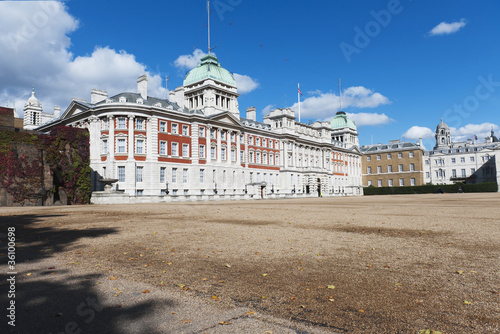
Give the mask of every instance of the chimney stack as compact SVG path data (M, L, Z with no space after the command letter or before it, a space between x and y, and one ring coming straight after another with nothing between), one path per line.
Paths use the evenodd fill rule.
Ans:
M254 107L248 107L246 111L246 118L253 121L256 121L256 108Z
M147 75L145 74L141 76L140 76L137 81L138 88L138 92L141 96L143 100L147 100Z
M60 116L61 110L60 106L55 105L54 108L54 116L55 118L59 118Z
M92 89L91 94L91 104L95 104L107 99L108 95L109 94L105 91L96 89Z

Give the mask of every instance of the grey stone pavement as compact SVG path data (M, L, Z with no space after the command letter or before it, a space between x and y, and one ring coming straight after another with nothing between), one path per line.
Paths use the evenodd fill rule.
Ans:
M9 326L6 307L8 302L7 294L9 287L7 280L8 267L2 263L0 267L0 299L2 307L2 313L0 328L0 333L45 333L49 334L116 333L181 333L211 334L242 333L277 334L300 333L335 333L329 330L260 314L246 307L220 307L217 303L173 287L167 289L125 279L110 280L110 276L90 273L78 264L62 263L63 260L49 257L31 262L26 262L17 266L16 285L16 327Z

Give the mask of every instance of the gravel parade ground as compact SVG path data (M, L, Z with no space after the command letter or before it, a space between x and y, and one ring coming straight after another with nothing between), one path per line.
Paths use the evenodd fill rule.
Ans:
M448 333L500 333L500 193L380 196L225 202L201 202L129 205L0 208L1 261L0 266L2 314L1 333L108 333L415 333L427 329ZM8 227L15 227L15 268L8 268ZM8 324L8 304L15 299L15 327ZM12 285L8 280L15 269L15 298L7 297Z

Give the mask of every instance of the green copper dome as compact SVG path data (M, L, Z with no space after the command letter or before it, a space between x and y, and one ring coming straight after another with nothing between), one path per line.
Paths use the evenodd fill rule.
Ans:
M234 78L232 74L220 65L217 58L213 54L209 54L201 58L201 63L195 68L190 71L186 76L183 83L184 86L187 86L197 82L206 80L211 79L236 87L236 83Z
M349 119L344 111L340 111L338 112L337 112L335 117L330 121L330 127L333 129L345 128L347 127L357 131L357 127L353 121Z

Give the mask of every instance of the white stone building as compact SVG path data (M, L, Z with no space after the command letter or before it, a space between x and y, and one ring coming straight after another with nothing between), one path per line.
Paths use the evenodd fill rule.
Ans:
M498 161L500 150L500 141L494 136L493 129L490 136L485 138L484 143L477 143L471 139L466 142L459 142L453 143L451 140L451 133L448 125L442 121L437 127L435 136L436 140L436 144L433 150L425 152L424 157L424 183L441 184L452 184L458 182L476 183L500 181L500 177L498 165Z
M51 122L59 118L61 110L59 106L55 106L53 114L43 112L42 105L39 101L35 96L35 92L33 88L31 96L25 104L24 109L24 118L23 122L25 130L33 130L44 124Z
M109 97L106 91L92 90L90 102L74 99L59 119L39 127L39 131L47 131L58 125L64 125L88 128L90 135L90 153L94 190L102 190L101 178L118 179L117 186L123 192L110 202L125 202L168 201L174 199L233 199L296 196L362 195L361 184L361 162L356 127L342 111L330 122L318 122L308 125L297 122L293 111L289 109L277 109L265 116L263 122L256 121L256 109L251 107L246 110L246 118L240 117L237 88L233 75L221 67L216 57L210 53L202 59L200 64L186 75L183 85L171 92L169 101L147 96L147 76L138 77L138 93L122 93ZM95 195L92 201L99 202Z

